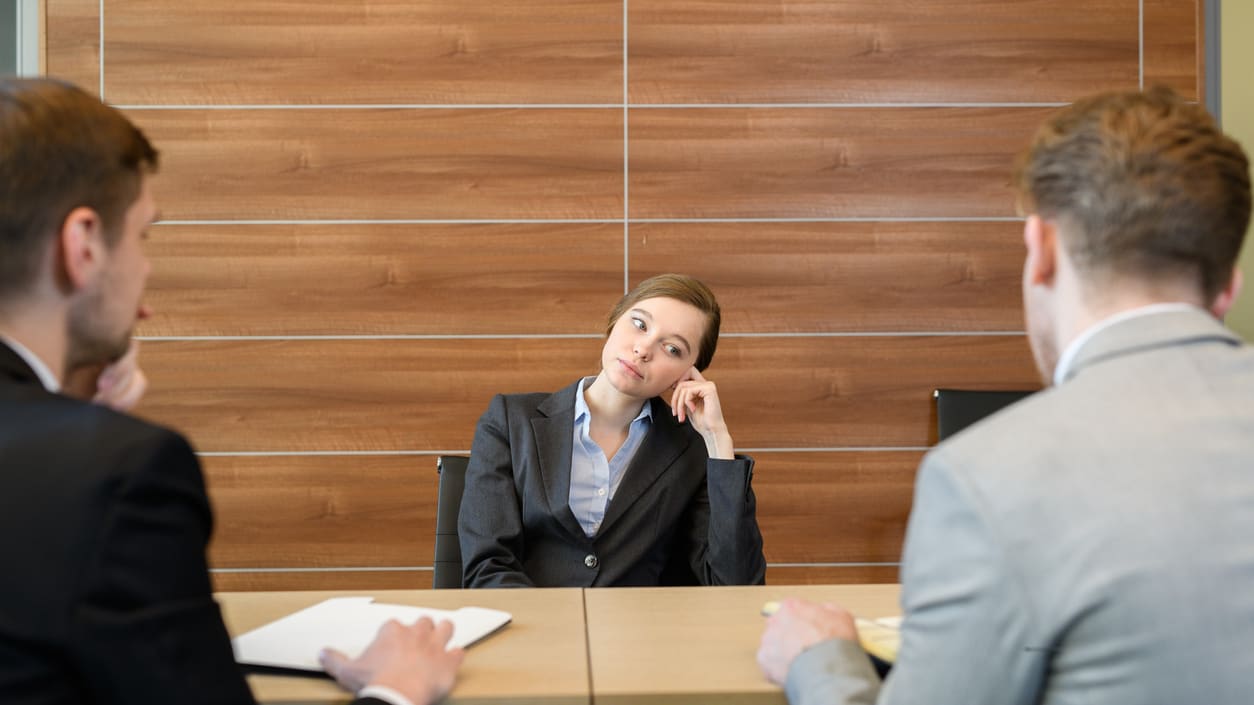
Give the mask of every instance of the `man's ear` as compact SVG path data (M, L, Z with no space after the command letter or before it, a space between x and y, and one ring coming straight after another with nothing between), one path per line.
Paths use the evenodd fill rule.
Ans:
M1024 227L1024 237L1027 253L1025 264L1025 279L1028 284L1050 286L1052 285L1056 274L1058 237L1056 226L1052 221L1048 221L1035 214L1027 216Z
M57 267L60 280L71 290L82 289L96 277L105 260L106 250L103 235L103 224L99 215L93 208L79 207L72 210L62 223L57 244Z
M1228 284L1215 298L1210 304L1209 309L1213 315L1222 320L1240 294L1243 284L1243 273L1239 267L1234 266L1232 275Z

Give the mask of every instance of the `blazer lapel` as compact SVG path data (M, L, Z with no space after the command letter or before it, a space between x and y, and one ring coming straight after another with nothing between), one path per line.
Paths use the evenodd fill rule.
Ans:
M42 385L35 371L24 361L20 355L6 344L0 340L0 376L9 381L20 384Z
M540 473L550 514L558 520L560 524L577 537L587 538L569 506L569 498L574 420L574 396L578 388L578 382L572 385L549 396L537 408L538 414L531 419L536 445Z
M675 462L688 449L691 439L685 426L680 424L672 415L669 406L657 398L650 400L652 406L652 422L649 430L627 469L620 485L613 498L609 503L600 531L604 532L626 513L631 507Z
M1082 346L1068 372L1065 381L1074 377L1085 368L1113 358L1164 347L1209 342L1223 342L1238 346L1242 344L1241 339L1211 315L1199 309L1163 312L1134 317L1117 323L1099 332Z

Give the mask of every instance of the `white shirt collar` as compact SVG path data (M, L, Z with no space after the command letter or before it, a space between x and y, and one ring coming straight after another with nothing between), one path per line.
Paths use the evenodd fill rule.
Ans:
M47 365L30 350L16 340L4 334L0 334L0 340L14 351L35 373L47 391L54 393L59 393L61 389L60 382Z
M1172 312L1201 310L1197 306L1185 303L1174 302L1152 304L1120 312L1104 319L1086 329L1069 344L1060 357L1053 376L1053 385L1058 386L1065 380L1081 348L1098 333L1118 323L1143 316Z

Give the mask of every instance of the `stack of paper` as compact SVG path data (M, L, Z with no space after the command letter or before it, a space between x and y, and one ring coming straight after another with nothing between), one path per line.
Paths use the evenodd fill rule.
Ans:
M900 633L901 617L885 617L876 619L856 618L856 625L858 630L860 643L866 652L888 663L895 661L900 645Z
M454 611L390 604L375 604L372 597L345 597L330 599L241 635L233 640L236 661L241 664L318 671L323 670L317 659L318 652L325 647L337 649L352 658L359 656L373 640L381 626L392 618L408 625L425 616L435 621L447 620L453 623L454 630L449 647L464 647L481 639L509 623L512 617L508 612L476 607L464 607Z

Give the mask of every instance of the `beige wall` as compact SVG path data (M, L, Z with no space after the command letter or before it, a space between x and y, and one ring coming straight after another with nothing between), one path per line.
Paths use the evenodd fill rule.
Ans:
M1229 0L1222 5L1221 49L1222 53L1222 119L1225 130L1241 142L1248 152L1254 152L1254 84L1249 79L1248 68L1254 65L1254 45L1249 43L1250 32L1254 27L1254 4L1244 0ZM1248 341L1254 341L1254 248L1248 242L1241 257L1241 266L1246 283L1244 292L1228 317L1228 323Z

